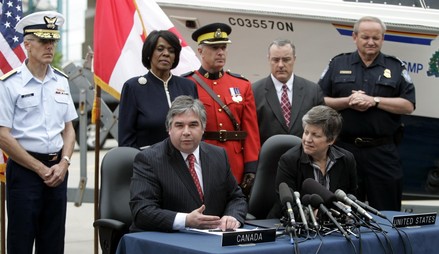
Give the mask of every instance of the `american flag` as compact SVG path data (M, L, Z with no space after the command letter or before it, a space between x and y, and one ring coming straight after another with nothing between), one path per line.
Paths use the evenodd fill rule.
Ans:
M21 18L23 14L22 7L22 0L0 0L1 7L0 20L0 76L21 65L21 64L26 58L22 44L23 39L22 34L16 32L15 27L17 23ZM5 183L5 171L7 158L0 148L0 181Z
M21 18L23 14L22 5L22 0L0 0L2 7L2 11L0 15L0 76L4 74L21 65L21 63L25 60L26 56L22 45L23 39L22 34L16 32L15 27L17 23Z

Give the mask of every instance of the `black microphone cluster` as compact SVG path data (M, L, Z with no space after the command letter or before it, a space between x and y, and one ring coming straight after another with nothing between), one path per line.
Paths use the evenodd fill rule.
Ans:
M365 203L360 201L353 194L346 194L343 190L339 189L334 193L330 191L313 179L309 178L302 183L302 199L299 192L293 190L284 182L279 185L279 195L286 214L282 220L286 229L295 231L295 235L305 235L309 237L311 231L325 235L337 231L350 241L351 235L358 236L354 233L361 226L371 227L373 223L377 224L373 217L370 213L381 217L387 219L382 213Z
M293 206L293 198L290 189L287 184L283 182L279 186L279 194L281 202L286 208L287 218L288 216L288 222L285 224L295 230L296 224L294 213L292 208Z

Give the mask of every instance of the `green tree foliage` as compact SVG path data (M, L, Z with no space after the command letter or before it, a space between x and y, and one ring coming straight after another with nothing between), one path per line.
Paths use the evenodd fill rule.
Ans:
M61 52L57 50L55 53L53 61L51 65L56 68L62 70L62 65L61 67L62 59L63 56Z

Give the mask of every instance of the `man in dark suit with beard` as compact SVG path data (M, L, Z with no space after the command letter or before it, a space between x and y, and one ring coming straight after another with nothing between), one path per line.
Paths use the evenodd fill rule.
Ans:
M267 77L255 82L252 87L256 104L261 145L270 137L277 134L292 134L301 137L303 133L302 118L308 110L315 106L324 104L324 98L321 89L317 84L293 74L293 69L296 57L294 44L290 40L282 39L273 41L269 46L268 58L271 68L271 74Z
M133 219L131 231L149 230L160 231L169 231L183 229L187 227L203 229L211 229L218 228L222 230L235 229L243 225L247 211L246 199L231 172L228 159L224 149L201 141L206 125L206 113L203 105L200 101L189 96L178 96L173 103L166 118L166 127L169 134L168 138L140 152L135 158L133 174L131 185L131 198L130 203Z

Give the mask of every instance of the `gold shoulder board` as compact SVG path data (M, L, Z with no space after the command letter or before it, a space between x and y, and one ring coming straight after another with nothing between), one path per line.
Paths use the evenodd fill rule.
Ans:
M52 67L55 71L57 73L63 76L68 79L69 78L68 75L63 72L57 68L56 68L52 66Z
M2 81L4 81L18 72L17 71L15 68L14 70L12 70L1 76L0 79Z

